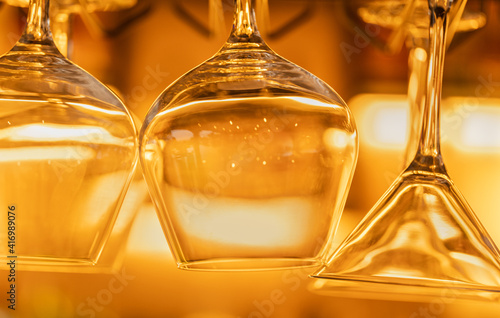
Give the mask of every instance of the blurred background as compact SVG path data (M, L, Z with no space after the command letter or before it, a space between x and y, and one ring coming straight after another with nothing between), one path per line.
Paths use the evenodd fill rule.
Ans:
M1 296L0 317L106 317L258 318L271 317L295 318L336 317L500 317L500 303L463 301L448 297L421 303L362 299L355 297L321 295L311 290L311 270L235 273L189 272L177 270L139 172L125 202L100 266L75 272L71 268L55 272L18 267L17 308L14 315ZM400 33L404 22L397 18L404 1L278 0L261 0L258 19L262 36L277 53L315 74L334 88L346 101L354 114L360 137L360 153L356 172L336 241L340 242L386 190L404 166L409 107L408 95L418 90L410 74L418 69L418 60L425 48L418 30L409 35ZM52 0L52 23L63 30L60 42L66 45L69 58L117 92L140 123L156 97L173 81L214 54L222 46L231 28L233 0ZM495 241L500 244L500 94L500 2L491 0L469 0L466 6L446 57L442 112L443 153L449 173ZM25 24L27 0L3 0L0 7L0 52L7 52L19 38ZM7 272L0 272L2 294L7 291Z

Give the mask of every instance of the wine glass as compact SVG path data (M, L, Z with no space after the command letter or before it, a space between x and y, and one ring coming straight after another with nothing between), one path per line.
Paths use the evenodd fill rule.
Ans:
M216 55L178 79L159 96L147 114L140 136L140 160L160 221L179 268L205 270L248 270L271 269L322 265L326 257L344 204L356 161L358 140L354 121L349 109L338 94L318 78L274 53L265 43L256 27L254 11L255 0L236 0L233 29L226 43Z
M368 297L397 299L438 296L442 297L451 289L457 297L487 297L495 299L500 291L500 252L448 175L440 151L439 119L443 69L449 11L453 0L429 0L430 18L430 52L427 81L427 94L421 117L420 133L416 154L409 165L337 250L327 264L316 272L313 277L335 280L332 284L319 283L317 287L326 292L337 290L352 291Z
M416 38L427 39L428 33L428 11L427 0L389 0L385 1L369 0L352 0L350 1L342 1L343 7L343 13L349 23L359 26L367 32L370 36L371 43L389 53L395 53L399 52L408 38ZM454 1L454 5L450 8L447 46L449 46L451 40L456 32L463 32L473 27L481 17L471 15L467 15L468 19L463 19L465 8L467 1L463 0ZM371 32L372 26L377 26L379 30L375 32ZM472 18L474 23L470 24Z
M3 177L0 193L0 205L11 212L0 219L1 246L0 258L6 259L16 258L19 264L42 265L84 265L96 262L111 231L114 222L133 174L137 159L136 131L130 115L121 102L110 90L89 74L65 58L56 48L49 27L49 0L32 0L29 7L27 24L24 33L12 49L0 58L0 173Z

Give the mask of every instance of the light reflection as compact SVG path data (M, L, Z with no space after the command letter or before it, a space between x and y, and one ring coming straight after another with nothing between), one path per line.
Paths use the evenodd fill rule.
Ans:
M194 136L192 132L188 130L172 130L171 133L174 138L178 141L182 141L191 140Z
M292 99L300 103L313 106L318 106L328 108L337 107L339 107L332 103L325 103L315 99L303 97L293 97L289 98Z
M314 210L313 206L314 202L297 198L282 198L259 201L245 199L227 198L213 198L208 206L187 218L182 215L178 215L178 220L184 228L188 229L192 239L196 238L211 242L215 241L229 245L243 245L264 248L291 247L299 245L307 240L308 231L304 231L311 217L310 213ZM188 192L177 190L174 197L176 206L184 206L192 204L196 196Z
M456 228L453 224L449 225L451 220L447 219L445 215L441 214L438 209L438 211L430 211L428 214L431 221L434 225L434 228L437 229L437 234L440 239L444 241L456 238L459 238L461 234ZM430 195L425 199L430 202Z
M95 151L91 148L80 146L53 146L49 147L26 147L10 149L0 149L0 162L17 162L17 166L21 164L21 162L36 161L38 162L46 160L50 161L51 160L85 160L93 158L95 155Z
M323 137L323 141L327 147L334 148L332 149L338 148L343 149L348 145L349 141L349 136L342 130L334 128L329 128L324 132Z
M120 110L112 110L106 109L101 106L95 106L87 104L72 102L64 102L69 106L77 106L90 111L107 115L123 116L123 112ZM114 105L108 105L111 107L117 107Z
M73 141L100 144L123 144L122 140L113 136L105 129L100 127L85 125L70 127L66 125L54 124L30 124L26 125L8 128L0 131L0 139L15 141L37 141L37 140L50 142L59 141Z

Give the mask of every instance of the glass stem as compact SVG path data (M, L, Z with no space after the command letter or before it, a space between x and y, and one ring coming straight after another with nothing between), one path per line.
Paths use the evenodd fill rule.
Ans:
M259 32L257 28L255 13L255 4L256 0L235 0L235 6L233 28L229 41L233 43L242 42L262 42Z
M29 42L46 42L47 40L52 41L52 37L49 26L49 4L50 0L30 0L27 20L27 24L20 42L26 43Z
M448 23L448 13L451 6L452 0L428 0L431 15L430 20L430 54L428 66L427 87L426 98L423 110L421 116L421 125L420 138L416 155L413 161L410 165L409 170L423 170L435 173L441 173L446 174L446 170L442 158L440 148L440 109L446 41L446 34Z

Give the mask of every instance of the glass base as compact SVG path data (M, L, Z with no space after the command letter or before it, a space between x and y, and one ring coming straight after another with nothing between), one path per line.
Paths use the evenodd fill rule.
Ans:
M317 278L314 283L309 286L310 291L317 294L337 297L382 300L412 302L422 302L439 301L445 303L451 303L457 299L464 300L487 301L493 301L498 302L500 299L500 287L492 286L480 286L472 284L440 281L440 286L435 281L433 285L426 285L424 281L420 282L413 279L395 279L391 281L386 278L377 282L376 276L373 280L353 279L331 276L326 277L313 275L310 277Z
M178 263L178 268L185 270L212 271L255 271L278 270L282 270L309 267L318 267L324 265L323 261L319 259L309 259L287 258L272 258L268 259L264 258L258 258L254 259L250 258L244 258L242 259L219 259L207 260L193 261L181 263Z

